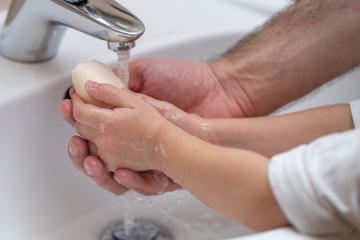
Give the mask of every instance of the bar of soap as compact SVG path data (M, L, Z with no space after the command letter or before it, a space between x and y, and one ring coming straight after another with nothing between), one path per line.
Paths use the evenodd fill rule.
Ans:
M107 105L92 98L87 92L85 86L86 82L90 80L99 83L104 83L111 84L119 88L125 87L123 83L115 74L109 67L102 63L94 60L90 60L92 61L87 61L79 63L72 71L72 79L73 85L77 93L85 102L93 104L100 107L106 107Z

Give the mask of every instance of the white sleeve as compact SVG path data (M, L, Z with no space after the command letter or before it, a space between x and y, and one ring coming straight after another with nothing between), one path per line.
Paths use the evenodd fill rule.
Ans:
M275 197L284 213L288 219L296 229L303 233L319 235L334 234L347 234L354 228L360 231L360 129L322 137L307 145L303 145L284 153L275 156L271 159L268 172L269 181Z
M351 112L355 128L360 128L360 99L353 101L350 103Z

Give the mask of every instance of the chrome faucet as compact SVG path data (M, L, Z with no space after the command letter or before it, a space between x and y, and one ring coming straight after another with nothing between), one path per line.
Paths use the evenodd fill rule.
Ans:
M62 38L67 27L73 28L108 42L108 48L115 51L128 49L135 46L135 40L142 36L145 29L144 25L135 15L113 0L13 0L9 9L8 15L0 37L0 52L3 56L17 61L28 62L38 62L50 60L56 55Z

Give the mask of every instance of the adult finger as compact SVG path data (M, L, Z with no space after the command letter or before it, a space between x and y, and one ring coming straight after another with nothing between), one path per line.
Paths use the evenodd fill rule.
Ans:
M85 167L87 173L94 181L98 186L117 195L120 195L128 191L128 188L123 185L119 184L113 177L112 173L108 172L103 162L98 158L94 156L89 156L85 158L84 163L84 169Z
M172 180L160 172L156 171L148 171L139 173L132 171L128 169L119 169L114 173L114 178L117 182L126 186L131 189L144 195L156 195L175 190L182 188Z
M96 143L96 142L98 139L99 134L99 130L96 129L90 126L77 122L76 121L74 127L77 133L78 133L84 138L92 142Z
M151 61L152 60L146 59L137 59L129 63L129 77L130 75L129 84L129 89L131 89L133 91L138 92L142 90L143 88L143 84L144 78L143 80L144 73L148 66Z
M66 99L62 101L60 105L60 109L62 114L65 119L70 125L74 126L75 120L73 117L72 108L72 101L70 99Z
M99 149L96 144L90 141L88 141L89 150L91 155L95 156L99 156Z
M69 150L68 148L70 158L74 166L85 174L91 177L97 185L117 195L124 194L128 189L114 180L112 174L108 172L105 166L101 160L94 156L89 156L90 153L87 141L78 136L74 136L70 139L69 146Z
M70 139L68 147L68 154L71 161L75 167L81 171L86 174L86 172L83 165L84 161L85 158L89 155L89 151L88 146L86 140L85 140L78 136L74 136Z

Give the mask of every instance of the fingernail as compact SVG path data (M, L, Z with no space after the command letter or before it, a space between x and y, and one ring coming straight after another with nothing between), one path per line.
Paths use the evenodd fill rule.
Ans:
M114 180L118 183L124 186L124 184L120 181L122 180L120 180L116 178L118 177L114 176Z
M97 88L99 84L93 81L90 81L90 80L86 82L86 87L88 88L92 88L93 89Z
M84 162L84 167L86 171L89 176L94 176L95 175L95 171L93 171L93 169L85 163Z
M122 183L121 178L122 177L118 176L123 174L120 173L120 174L119 173L115 175L114 178L116 182L126 188L130 188L129 189L131 188L123 182ZM120 177L120 179L118 179L119 177Z
M128 186L125 184L121 182L118 182L118 184L127 189L131 190L133 189L129 186Z
M79 150L70 143L68 147L69 152L73 157L77 157L79 154Z

